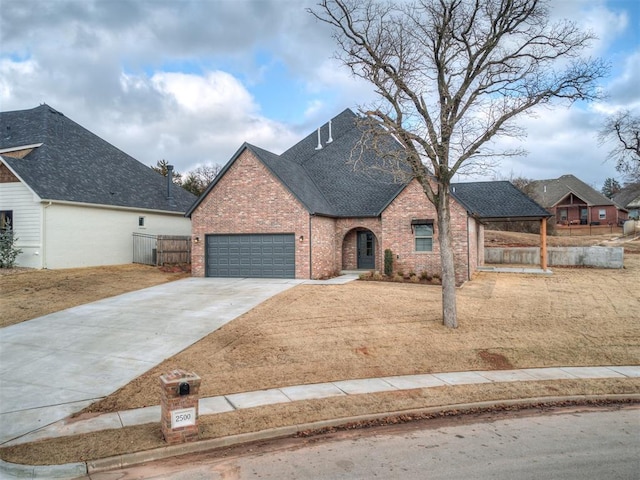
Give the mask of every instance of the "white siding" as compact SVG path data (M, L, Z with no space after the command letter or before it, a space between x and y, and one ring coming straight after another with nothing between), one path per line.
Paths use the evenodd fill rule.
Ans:
M107 265L127 264L132 262L133 250L132 234L136 232L152 234L191 235L191 221L180 215L171 215L80 206L54 204L46 208L44 215L46 252L44 267L52 269ZM138 222L140 216L145 216L145 228L139 228Z
M9 183L0 183L0 210L13 210L13 226L16 238L16 246L23 251L17 258L16 263L20 266L34 268L42 268L41 257L41 218L42 206L38 198L21 182L13 182Z

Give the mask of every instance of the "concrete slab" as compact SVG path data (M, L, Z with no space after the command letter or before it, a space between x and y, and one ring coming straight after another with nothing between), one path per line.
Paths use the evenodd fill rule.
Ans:
M607 367L563 367L561 369L577 378L622 378L626 376L613 370Z
M331 382L341 390L350 395L357 394L362 394L396 390L397 388L380 378L373 378L369 379L361 379Z
M0 414L0 445L15 439L19 438L23 435L39 430L65 418L74 413L83 409L90 405L93 401L85 401L32 409L20 410L12 412Z
M124 427L149 423L160 423L161 419L161 407L159 406L154 406L118 412L120 421Z
M576 377L560 368L552 367L547 368L532 368L523 370L530 376L537 380L552 380L569 379L573 379Z
M266 390L243 393L233 394L225 396L234 408L239 409L243 409L266 405L281 403L288 403L291 401L283 392L278 389L269 389L271 390Z
M521 370L497 370L495 371L478 371L477 373L490 380L494 382L504 382L527 381L531 381L536 380L534 377Z
M216 397L201 398L199 401L199 415L205 415L223 413L232 411L236 410L234 408L227 400L224 396L218 396Z
M420 374L418 375L397 376L381 378L386 382L398 389L413 389L435 387L442 386L446 384L443 380L439 379L433 375L429 374Z
M435 377L443 381L448 384L453 385L473 384L480 383L489 383L492 381L476 372L450 372L448 373L440 373L434 374Z
M610 369L628 377L633 377L635 378L640 377L640 366L611 366Z
M303 284L318 285L338 285L345 284L358 279L360 274L348 273L350 274L344 274L337 277L325 280L305 280Z
M316 399L345 395L345 393L332 383L324 383L320 384L316 384L293 386L279 388L285 395L293 401Z
M259 279L227 279L187 278L80 306L0 329L0 418L4 419L0 442L31 432L58 420L86 406L86 402L108 395L160 362L189 346L208 334L274 295L299 284L303 280ZM69 406L84 405L70 411Z

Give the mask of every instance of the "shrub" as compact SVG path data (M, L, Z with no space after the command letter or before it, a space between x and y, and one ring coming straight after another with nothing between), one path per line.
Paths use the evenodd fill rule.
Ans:
M15 264L16 257L23 251L15 247L15 241L18 239L14 236L14 232L9 228L0 231L0 268L12 268Z
M387 276L391 276L393 271L393 254L391 250L390 249L386 249L384 253L384 274Z

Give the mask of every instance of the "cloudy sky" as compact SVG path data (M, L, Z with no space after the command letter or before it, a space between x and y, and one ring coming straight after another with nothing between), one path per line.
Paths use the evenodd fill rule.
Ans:
M149 166L164 158L183 173L203 164L224 164L244 141L279 153L346 108L356 109L375 98L370 86L354 78L332 58L336 47L328 29L305 11L314 0L0 0L0 107L2 111L28 109L46 103ZM612 65L611 75L602 84L609 97L601 103L543 110L534 118L522 119L529 136L521 143L529 156L505 160L494 174L484 179L524 176L533 179L554 178L569 172L600 189L604 178L617 175L612 162L605 162L609 148L597 144L597 133L606 115L624 107L640 114L640 0L553 0L553 17L570 19L599 35L589 54L606 58Z

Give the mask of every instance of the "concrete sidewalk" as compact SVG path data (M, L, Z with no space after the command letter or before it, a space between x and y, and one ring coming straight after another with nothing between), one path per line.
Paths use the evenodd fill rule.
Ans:
M199 415L222 413L261 406L315 399L390 391L398 391L419 388L430 388L451 385L549 380L611 378L640 378L640 366L605 366L601 367L561 367L512 370L457 372L349 380L326 383L294 386L199 399ZM154 460L240 443L266 439L295 433L313 427L313 425L293 426L239 435L233 438L208 440L119 456L109 459L50 466L32 466L11 464L0 460L0 478L45 478L72 479L85 476L89 473ZM156 406L100 415L80 422L63 420L4 444L11 445L45 439L87 433L109 429L116 429L149 423L160 422L160 406ZM335 426L353 419L337 419L321 423Z
M58 421L108 395L164 360L174 355L272 296L303 282L299 280L254 279L187 278L79 306L0 329L0 445Z
M640 378L640 366L610 366L608 367L557 367L508 370L456 372L348 380L325 383L293 386L204 398L199 399L199 415L219 414L243 409L305 400L393 391L439 387L449 385L465 385L483 383L495 383L527 381L610 378ZM32 442L38 440L80 434L109 429L115 429L150 423L160 422L161 412L160 405L106 414L80 421L65 419L9 442L3 446Z

